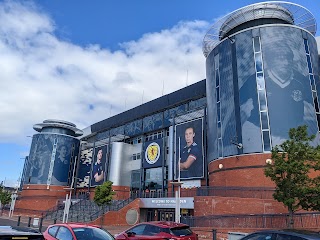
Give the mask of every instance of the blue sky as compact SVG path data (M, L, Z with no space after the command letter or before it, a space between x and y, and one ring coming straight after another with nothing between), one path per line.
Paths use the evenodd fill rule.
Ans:
M125 0L43 0L31 1L25 0L17 1L0 1L0 85L2 92L0 96L0 152L0 181L5 180L6 185L14 186L23 168L24 157L29 154L31 140L30 136L34 134L33 125L47 119L60 119L72 122L82 129L96 122L153 99L205 78L205 61L201 49L202 40L206 32L215 20L236 9L260 1L246 0L229 1L197 0ZM320 24L320 1L316 0L293 1L309 9Z

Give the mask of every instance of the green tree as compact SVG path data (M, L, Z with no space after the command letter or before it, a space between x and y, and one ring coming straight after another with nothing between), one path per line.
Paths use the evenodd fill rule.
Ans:
M113 195L115 194L112 189L112 186L113 182L111 181L106 181L101 185L96 187L95 191L94 202L99 206L107 205L110 204L111 200L113 199Z
M308 137L307 126L298 126L300 127L289 129L289 140L287 140L281 144L276 146L272 149L272 163L267 165L265 169L265 176L270 177L276 186L275 192L273 195L274 199L284 204L288 209L290 220L289 227L293 228L293 214L298 210L320 210L320 202L319 198L320 190L320 176L313 178L309 176L311 172L320 170L320 146L314 147L310 145L310 142L315 139L314 135Z
M11 199L11 193L5 190L1 187L0 190L0 198L1 204L5 205L6 204L10 203Z

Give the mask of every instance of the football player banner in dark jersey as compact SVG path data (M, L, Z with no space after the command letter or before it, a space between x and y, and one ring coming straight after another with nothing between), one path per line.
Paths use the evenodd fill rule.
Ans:
M103 145L105 146L100 146L95 148L94 153L94 157L92 162L91 181L91 186L95 186L100 185L105 181L106 177L106 169L107 159L108 145Z
M175 179L178 179L180 173L180 179L199 179L204 177L204 169L203 146L203 118L198 119L182 123L175 126Z

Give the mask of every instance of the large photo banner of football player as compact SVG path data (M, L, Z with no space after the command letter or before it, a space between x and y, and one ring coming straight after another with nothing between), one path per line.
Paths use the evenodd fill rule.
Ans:
M175 179L179 179L180 174L180 180L195 179L199 179L204 177L204 167L203 144L203 118L198 119L182 123L175 126Z
M100 185L104 183L106 179L107 162L108 152L108 145L103 145L105 146L100 146L95 148L94 151L94 157L92 162L91 181L91 186L96 186Z

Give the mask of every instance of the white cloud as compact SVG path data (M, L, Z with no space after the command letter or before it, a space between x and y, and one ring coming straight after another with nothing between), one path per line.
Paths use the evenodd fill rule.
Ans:
M201 50L202 38L209 27L208 23L200 21L188 22L181 22L172 28L158 32L145 34L140 39L121 44L121 49L114 52L96 45L84 47L59 39L55 34L55 28L54 21L47 15L39 10L36 6L29 3L15 3L11 1L5 1L0 4L0 87L1 91L0 98L0 142L25 142L25 136L33 132L32 128L33 124L41 122L46 119L61 119L75 123L79 128L83 128L110 116L110 110L112 105L111 115L116 114L126 109L134 107L141 104L143 91L145 102L161 96L164 80L164 95L186 86L186 81L190 84L205 78L205 60Z

